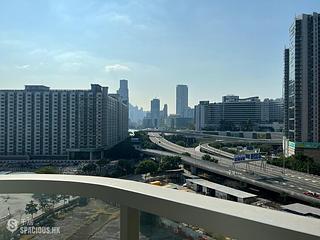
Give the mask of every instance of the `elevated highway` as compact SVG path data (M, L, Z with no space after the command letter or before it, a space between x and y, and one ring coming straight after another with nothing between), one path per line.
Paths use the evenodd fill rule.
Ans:
M239 143L254 143L275 144L282 144L282 136L278 133L273 133L272 137L271 139L267 139L259 138L258 139L246 137L241 137L222 135L220 131L218 136L212 132L206 131L179 130L181 131L162 130L154 129L150 130L146 129L141 131L149 132L158 133L162 134L163 133L180 135L193 137L204 138L208 138L217 140L221 140L226 142Z
M193 167L197 168L240 181L244 182L275 192L287 194L292 197L303 201L320 205L320 199L319 199L305 195L304 192L309 191L316 192L320 192L320 177L313 175L290 170L286 170L284 174L282 168L267 164L266 168L261 167L259 163L255 162L251 163L240 163L236 165L236 168L233 167L233 161L230 157L222 156L213 156L218 160L218 164L211 162L202 160L202 156L207 153L204 153L192 148L186 148L175 144L165 139L158 133L149 133L150 140L159 146L174 153L169 153L165 151L151 150L144 150L146 153L158 155L166 155L175 153L180 156L184 162ZM190 157L182 155L181 154L186 152L190 154ZM246 164L249 164L249 172Z

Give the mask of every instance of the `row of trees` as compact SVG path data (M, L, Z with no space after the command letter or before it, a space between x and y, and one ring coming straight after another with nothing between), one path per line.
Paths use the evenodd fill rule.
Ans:
M56 205L61 201L63 201L63 205L65 205L70 198L70 196L68 195L58 195L50 194L52 195L45 194L42 194L38 195L34 195L34 198L40 203L36 203L36 202L32 200L28 203L26 205L25 209L25 213L31 215L32 219L34 218L34 214L41 210L42 212L46 213L50 211L53 211Z
M182 135L166 135L163 137L169 141L181 146L186 147L195 147L199 145L199 142L195 139L197 138L192 138L188 137L188 138Z
M161 149L158 145L150 141L148 134L146 132L138 131L140 132L135 132L135 136L133 137L139 138L140 144L141 144L141 148L146 149Z
M174 157L168 156L166 156L161 158L160 162L157 162L153 160L144 160L139 163L136 168L135 171L136 174L144 174L149 173L154 174L159 172L163 172L168 170L179 169L179 165L181 164L181 158L177 156L172 156Z
M301 154L298 154L288 157L281 156L280 158L272 159L268 160L268 163L278 166L282 167L284 165L286 168L298 171L305 172L313 174L320 175L320 163L316 162L311 158L307 156Z
M131 143L131 139L129 138L124 141L114 146L114 147L107 151L105 155L109 158L112 159L135 159L139 158L140 154L139 151L136 150Z
M266 153L268 154L277 153L281 151L281 147L277 145L268 144L262 143L251 143L249 145L255 148L259 148L260 150L260 152ZM244 147L248 145L247 144L241 143L224 143L212 142L214 143L210 143L209 145L215 148L221 149L224 148L230 148L240 146Z
M209 154L206 154L202 156L202 160L208 161L216 163L218 163L218 159L215 158L210 156Z

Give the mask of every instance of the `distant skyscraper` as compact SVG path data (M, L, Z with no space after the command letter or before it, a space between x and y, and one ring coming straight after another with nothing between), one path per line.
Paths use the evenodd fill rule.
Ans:
M188 86L186 85L177 85L176 88L176 114L181 115L179 116L185 117L186 112L188 108Z
M290 27L290 48L285 50L284 93L285 109L284 113L285 119L285 128L284 133L286 138L284 142L284 151L286 155L301 153L314 157L320 156L320 101L320 66L319 62L320 48L320 39L319 35L320 25L320 16L317 12L312 14L303 14L295 18L294 24Z
M128 80L123 79L121 80L120 81L120 87L118 91L117 92L120 96L122 100L126 103L129 103L129 97L128 84Z
M159 127L160 121L160 100L156 98L151 100L151 116L152 122L153 127Z
M166 104L164 104L163 111L163 118L167 118L168 116L168 105Z

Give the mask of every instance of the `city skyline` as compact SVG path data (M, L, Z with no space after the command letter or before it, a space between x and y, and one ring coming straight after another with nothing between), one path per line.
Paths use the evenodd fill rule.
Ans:
M0 61L0 68L3 78L1 89L9 88L14 89L29 84L43 84L59 89L85 88L91 82L108 85L113 92L118 88L118 79L128 79L130 92L133 93L130 99L133 104L148 109L150 99L157 97L168 104L170 113L175 113L175 98L174 89L177 84L185 84L189 86L189 106L194 106L201 100L219 101L221 95L234 94L246 97L256 95L262 98L277 98L281 96L282 76L282 53L288 38L289 27L295 14L311 13L320 7L320 3L316 1L303 2L299 1L270 1L258 4L252 1L223 3L219 2L205 1L201 4L188 1L182 5L178 2L167 2L125 1L120 3L115 1L104 3L97 1L90 2L34 1L36 2L13 1L3 3L0 13L0 53L3 57ZM242 17L235 22L233 18L240 10ZM266 88L256 88L265 84ZM228 88L232 83L233 89Z

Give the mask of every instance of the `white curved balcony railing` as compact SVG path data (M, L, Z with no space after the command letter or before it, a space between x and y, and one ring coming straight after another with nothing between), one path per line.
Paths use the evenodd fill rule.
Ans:
M187 223L201 227L210 232L233 237L237 239L259 239L264 240L275 239L299 239L304 240L319 239L320 235L320 220L295 215L283 212L265 209L248 205L214 198L196 194L179 191L126 180L87 176L59 175L44 175L38 174L14 175L0 175L0 193L48 193L77 195L97 198L119 204L121 212L120 219L120 227L121 239L139 239L139 211L143 211L165 217L175 221Z

